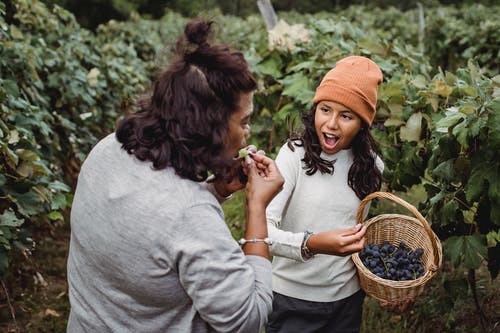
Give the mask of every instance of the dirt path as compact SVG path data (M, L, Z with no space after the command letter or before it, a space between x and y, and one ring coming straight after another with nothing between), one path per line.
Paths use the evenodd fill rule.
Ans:
M12 260L10 272L5 286L14 312L15 321L7 300L5 289L0 289L0 332L31 333L61 333L66 331L66 324L69 311L69 304L67 292L66 263L69 241L69 225L63 225L54 227L38 228L32 238L37 242L31 256L24 257L20 254Z

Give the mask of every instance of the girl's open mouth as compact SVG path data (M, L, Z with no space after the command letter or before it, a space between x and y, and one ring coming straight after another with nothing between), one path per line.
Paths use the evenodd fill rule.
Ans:
M331 134L323 133L324 138L325 148L329 149L333 149L335 147L339 140L339 137L336 136Z

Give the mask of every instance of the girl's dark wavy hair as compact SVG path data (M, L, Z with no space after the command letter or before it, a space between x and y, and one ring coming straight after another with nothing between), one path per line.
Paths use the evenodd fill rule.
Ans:
M352 141L351 148L354 158L348 174L348 184L353 190L358 198L361 200L369 194L379 190L382 183L382 175L380 171L376 166L375 161L376 155L380 156L380 152L372 135L371 134L367 125L363 123L364 126L358 133ZM331 161L324 160L320 156L322 149L315 128L315 120L316 104L307 113L302 116L302 120L304 127L302 132L294 134L287 142L288 147L294 152L294 146L304 147L305 154L302 160L304 169L307 175L314 175L318 170L323 174L333 174L335 160Z
M176 43L176 56L165 71L160 73L154 83L152 94L141 99L138 104L138 111L125 117L117 126L116 137L128 153L136 156L139 160L152 162L153 168L157 170L172 167L179 176L196 181L204 181L210 173L225 175L234 162L224 157L225 139L228 133L230 115L237 111L242 94L253 92L257 86L256 81L249 69L242 53L220 44L212 45L208 42L214 22L195 19L186 25L183 36Z

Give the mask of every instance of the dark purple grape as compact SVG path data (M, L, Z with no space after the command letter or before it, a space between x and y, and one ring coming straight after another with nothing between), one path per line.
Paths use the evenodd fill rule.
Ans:
M424 251L421 247L414 250L407 246L405 242L401 242L396 246L387 241L384 241L380 244L366 244L359 255L362 262L372 273L379 277L386 279L404 281L416 279L424 275L425 271L421 259Z

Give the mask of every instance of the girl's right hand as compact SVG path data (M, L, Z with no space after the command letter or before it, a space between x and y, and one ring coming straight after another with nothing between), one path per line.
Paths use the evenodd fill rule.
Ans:
M361 223L352 228L333 230L311 235L308 239L306 246L313 254L325 254L341 256L346 256L362 250L364 246L365 242L364 236L366 232L366 228Z
M248 204L257 204L266 207L275 196L276 194L280 192L284 184L284 180L275 163L272 159L262 154L254 154L245 158L244 169L248 177L248 181L246 185L246 196Z

